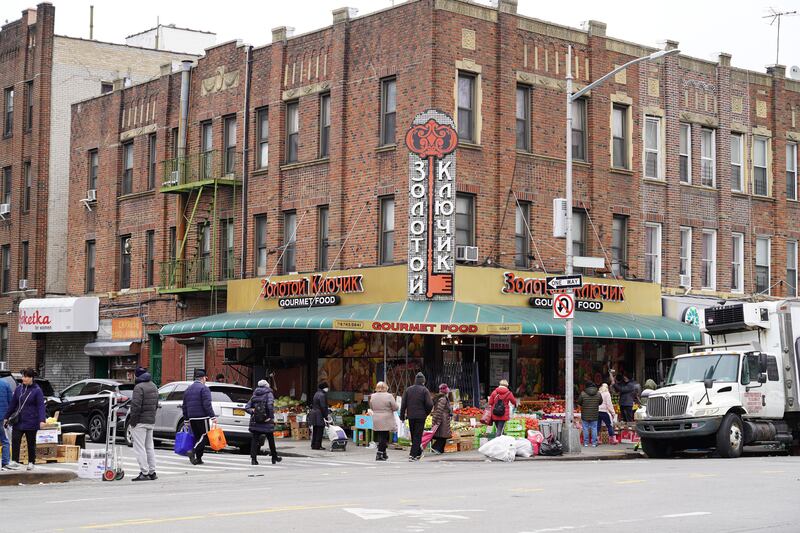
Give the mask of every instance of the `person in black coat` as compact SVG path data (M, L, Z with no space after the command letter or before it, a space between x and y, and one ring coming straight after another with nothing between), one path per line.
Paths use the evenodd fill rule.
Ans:
M195 441L195 446L189 453L190 462L195 465L203 463L202 458L205 448L208 443L208 438L207 434L210 429L212 419L216 418L211 401L211 393L206 385L207 377L204 369L196 369L194 374L195 380L187 389L184 394L182 411L184 419L189 422Z
M251 448L251 465L258 465L257 456L264 436L268 442L272 458L272 465L283 460L277 454L274 436L274 394L267 381L262 378L258 383L252 397L245 407L246 412L250 414L249 430L252 435Z
M323 434L325 429L325 422L329 415L327 399L328 386L326 382L321 382L318 387L318 390L313 397L311 410L308 417L308 425L312 428L311 449L318 450L323 450L322 443Z
M425 386L425 377L420 371L415 378L415 384L407 388L403 394L400 415L401 420L408 419L412 445L411 445L409 461L418 461L422 456L421 440L426 418L431 412L433 408L433 401L430 393Z

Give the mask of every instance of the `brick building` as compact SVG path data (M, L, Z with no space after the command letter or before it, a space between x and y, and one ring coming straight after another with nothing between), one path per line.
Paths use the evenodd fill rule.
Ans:
M573 74L578 87L653 49L607 36L605 24L591 20L584 29L569 28L518 15L515 0L501 0L496 8L455 0L416 0L354 19L348 9L334 10L332 26L294 37L286 28L273 29L271 45L253 47L231 42L209 49L194 67L74 105L70 166L74 184L87 179L95 152L101 161L96 206L90 211L76 207L85 187L70 187L68 294L101 296L101 313L138 305L145 317L152 351L163 356L163 380L179 378L199 364L221 370L222 349L240 342L237 338L204 341L200 334L180 340L159 337L157 326L231 309L232 278L250 279L296 272L355 271L407 262L409 153L403 138L416 115L427 108L441 109L455 118L459 135L455 241L478 259L459 268L462 273L479 266L548 273L563 271L563 241L552 237L552 199L564 196L565 61L568 46L573 46ZM573 131L575 167L574 250L582 256L606 256L607 269L585 273L609 280L637 280L661 285L663 294L716 298L756 293L772 296L794 296L797 278L797 143L799 139L800 82L787 79L782 65L761 73L736 69L726 53L711 63L683 54L633 66L594 90L577 107ZM99 259L90 273L85 260L90 246ZM181 84L187 93L185 124L181 122ZM644 348L636 347L636 369L644 368ZM309 342L286 333L285 342ZM316 379L313 369L302 379Z
M55 7L44 2L36 8L23 11L21 18L3 26L0 32L0 80L3 134L0 143L0 188L2 192L0 230L0 251L2 270L0 285L0 360L15 371L27 365L44 369L48 349L45 335L18 332L19 304L25 299L66 295L67 224L69 177L69 138L72 103L113 89L114 83L140 83L158 75L162 65L194 56L165 51L157 51L54 35ZM51 351L70 352L79 336L85 342L85 335L71 333L49 347ZM50 374L59 375L62 367L50 368Z

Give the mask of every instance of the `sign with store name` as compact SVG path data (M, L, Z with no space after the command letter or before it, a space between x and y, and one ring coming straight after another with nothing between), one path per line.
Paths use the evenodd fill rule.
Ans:
M19 303L18 332L42 333L51 332L98 332L99 320L99 299L95 297L73 297L65 298L24 299Z
M405 142L409 150L408 294L408 300L453 300L455 291L455 224L456 170L455 151L459 142L453 119L445 113L431 109L417 115L406 135Z
M428 334L493 335L513 335L522 333L522 325L518 323L437 323L393 321L351 320L333 320L333 329L342 330L360 331L395 332Z
M547 287L551 290L557 290L574 289L582 287L583 283L582 277L579 273L578 275L567 275L550 277L546 277L546 281Z
M604 307L604 303L600 301L586 300L575 300L575 307L577 311L582 311L597 312L602 311ZM532 297L528 300L531 307L543 309L553 309L553 298L549 297Z
M318 274L308 277L273 282L266 278L262 279L261 297L265 299L278 299L296 297L311 297L340 294L363 293L363 274L328 277Z
M112 332L111 339L116 340L141 339L143 336L143 323L141 318L137 317L128 317L126 318L114 318L111 320Z
M561 319L569 319L574 318L575 304L574 297L570 294L558 294L553 299L553 312L554 318Z
M538 295L546 296L555 294L559 292L548 288L546 278L523 278L512 272L504 272L502 292L506 294L522 294L534 296ZM594 283L585 283L582 287L573 290L574 298L586 300L598 300L610 302L623 302L625 298L625 286Z
M309 296L299 297L279 298L278 303L279 307L286 309L301 308L333 306L339 305L342 299L337 295L323 295L321 296Z

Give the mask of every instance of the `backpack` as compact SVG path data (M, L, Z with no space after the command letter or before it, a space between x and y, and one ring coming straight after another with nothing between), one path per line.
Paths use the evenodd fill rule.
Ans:
M266 423L268 419L267 408L266 401L258 401L254 402L253 409L254 409L253 418L254 422L260 424Z
M492 413L495 417L503 417L506 412L506 401L498 396L498 398L493 408Z

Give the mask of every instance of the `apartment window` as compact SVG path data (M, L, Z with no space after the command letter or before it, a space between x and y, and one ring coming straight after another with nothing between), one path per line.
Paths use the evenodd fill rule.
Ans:
M120 238L120 279L119 281L120 289L126 289L130 288L131 280L131 235L126 235L121 237Z
M95 240L88 240L85 245L85 293L91 293L95 291Z
M797 155L798 151L798 147L797 143L787 143L786 148L786 191L787 199L793 200L797 200L797 193L798 171L797 165L798 161Z
M174 172L178 172L178 166L179 162L178 158L179 152L179 145L178 128L172 128L170 133L171 143L171 160L170 171ZM168 179L177 181L178 176L175 173L174 177L171 177Z
M287 151L286 159L287 163L298 162L299 138L299 106L298 102L292 102L287 104L287 122L286 131L287 137L286 141Z
M269 124L268 109L264 108L257 111L257 137L258 141L257 164L258 168L267 168L268 164L269 144Z
M318 211L319 219L319 230L318 241L319 245L318 256L318 263L320 271L329 269L328 259L329 241L329 210L328 206L321 206Z
M212 265L211 260L211 228L209 222L204 222L198 225L199 255L199 264L198 277L192 281L203 283L210 281Z
M756 238L756 273L755 292L758 293L770 294L770 267L771 243L769 238Z
M703 128L701 130L700 148L701 162L701 185L708 187L715 187L715 134L713 129Z
M458 121L458 135L461 140L474 143L477 142L475 127L476 97L476 75L460 72L458 73L458 111L457 115Z
M580 211L573 211L572 216L572 248L573 256L586 256L587 249L586 232L586 212L582 210ZM574 272L582 272L583 268L576 268Z
M113 91L113 83L103 82L101 82L101 94L104 94L109 93Z
M661 225L656 223L645 223L645 271L644 279L656 283L661 283Z
M702 289L707 290L716 290L716 231L712 230L704 230L702 233L702 262L701 281Z
M10 288L11 263L10 250L10 245L7 244L0 247L0 260L2 260L2 277L0 289L1 292L5 293L9 292Z
M737 192L742 192L744 189L743 179L744 180L743 164L744 158L744 138L742 134L734 133L730 135L731 143L730 149L731 155L731 190Z
M768 171L767 154L767 139L763 137L754 137L753 142L753 194L763 196L767 196L769 192L767 172Z
M456 246L475 246L475 230L474 205L475 199L473 195L463 194L456 194Z
M380 135L381 145L392 145L396 143L396 78L388 78L381 81L381 114Z
M128 194L132 193L133 173L133 145L132 141L127 143L123 144L123 165L122 188L122 195Z
M645 118L644 160L645 166L645 177L657 179L661 179L661 141L660 137L661 129L661 120L659 117L647 116Z
M157 151L156 148L156 134L151 134L148 138L148 176L147 187L149 191L155 188L156 176Z
M732 233L732 238L731 277L731 292L740 293L744 291L744 241L744 235L740 233Z
M29 241L22 241L21 246L21 274L19 278L27 280L29 272Z
M10 206L12 198L12 167L4 167L3 170L3 203Z
M324 94L320 96L320 158L324 158L329 156L330 124L331 120L330 115L330 94Z
M627 236L628 216L614 215L612 219L612 263L611 267L612 273L615 277L625 277L627 274Z
M213 177L213 130L212 123L209 121L201 124L201 179L207 179Z
M220 257L221 263L220 267L222 280L230 279L234 277L235 269L234 246L234 230L235 226L233 218L222 220L220 225L221 231L221 247L222 253Z
M34 96L33 91L33 81L26 82L26 108L25 127L26 131L31 131L33 124Z
M236 159L237 128L236 116L225 117L223 124L224 146L224 157L223 166L225 175L231 175L235 173Z
M99 167L98 150L90 150L88 154L89 171L88 184L88 189L92 189L97 190L98 165Z
M265 215L259 215L255 217L255 270L257 276L266 276L267 272L267 258L268 254L267 245L267 221Z
M515 265L522 268L527 268L529 265L529 241L530 243L529 234L530 206L526 201L517 203L515 222Z
M394 197L388 197L380 199L380 237L379 264L390 264L393 262L394 250L395 209Z
M145 284L149 287L154 285L154 270L155 252L154 231L149 229L146 233L145 262Z
M686 183L691 183L691 124L681 123L680 128L679 153L680 163L680 181Z
M628 106L614 105L612 112L612 163L614 167L626 169L629 168L628 146L628 127L627 122Z
M691 287L691 270L692 248L692 228L688 227L680 227L680 264L679 268L680 280L680 286L686 288Z
M0 326L0 361L8 362L9 346L8 325L4 324Z
M4 94L5 113L4 120L4 136L10 136L13 131L14 96L14 88L6 88Z
M284 273L294 272L297 270L296 263L296 238L297 220L295 211L284 212L284 248L283 267Z
M786 255L787 261L786 279L788 287L787 288L787 296L798 296L797 285L798 280L797 271L797 265L798 245L797 241L787 241L787 251Z
M168 245L169 261L175 261L177 256L177 234L175 226L170 226L168 232L169 230L169 240Z
M524 151L530 151L530 88L523 85L517 85L516 92L516 149Z
M586 161L586 100L582 98L572 101L572 155L574 160Z
M24 183L23 194L23 211L27 212L30 210L31 202L32 184L31 163L28 161L23 164L23 179Z

